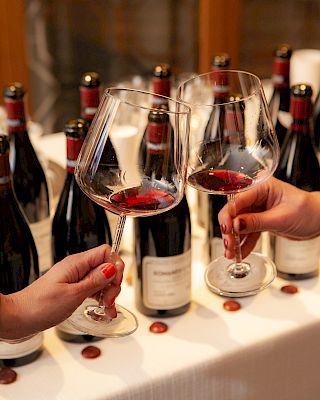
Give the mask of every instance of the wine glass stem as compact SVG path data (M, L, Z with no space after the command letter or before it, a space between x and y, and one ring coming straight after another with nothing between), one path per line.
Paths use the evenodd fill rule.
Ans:
M126 216L124 215L119 215L115 231L115 237L114 237L112 246L111 253L118 253L120 245L126 219Z
M234 277L243 277L244 273L246 276L247 266L242 263L241 242L240 235L237 233L233 231L233 233L235 240L235 244L234 248L235 254L235 262L232 269L232 274L233 272ZM227 195L228 203L231 216L234 218L236 217L236 213L235 194L233 193Z
M115 237L114 237L111 251L110 256L112 256L112 254L116 254L118 253L125 224L126 219L126 215L119 215L115 231ZM104 309L105 306L103 301L104 293L103 288L100 292L99 299L99 308Z

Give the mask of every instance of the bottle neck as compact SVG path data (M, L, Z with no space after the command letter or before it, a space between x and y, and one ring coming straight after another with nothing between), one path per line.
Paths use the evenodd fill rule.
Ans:
M212 70L212 86L214 98L214 101L216 104L225 102L228 96L230 90L228 78L227 74L223 71L222 71L217 67Z
M289 77L290 63L290 59L284 59L276 57L273 61L272 68L272 81L274 88L289 88Z
M310 123L312 112L312 104L310 98L305 99L307 98L292 97L290 104L290 111L292 118L291 130L305 132L310 130Z
M81 117L90 123L91 123L94 117L100 102L100 91L99 87L90 88L81 86L80 89L80 101L81 113Z
M80 152L83 143L83 139L68 137L66 142L67 144L67 172L71 174L73 174L75 169L76 161Z
M6 98L5 101L5 106L7 114L7 121L8 133L11 134L18 133L26 131L26 123L24 103L23 99L19 100L14 100Z
M146 139L146 145L148 153L154 155L159 155L163 154L166 149L168 145L169 133L169 127L168 123L159 123L149 122L147 126Z
M237 105L237 104L233 105L226 106L225 120L224 135L227 137L234 137L235 140L238 140L238 136L243 132L244 132L244 123L243 113Z
M12 184L9 159L9 154L1 154L0 157L0 192L4 191L5 190L12 189Z
M153 91L156 94L163 96L170 97L171 87L171 82L170 78L165 78L153 77L152 81ZM168 100L163 98L155 97L154 96L153 103L153 107L156 108L161 108L161 106L167 107L168 105Z

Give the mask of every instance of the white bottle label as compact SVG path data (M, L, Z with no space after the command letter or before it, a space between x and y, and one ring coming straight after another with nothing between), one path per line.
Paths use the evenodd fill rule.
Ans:
M277 268L280 272L296 274L303 274L312 272L317 270L319 261L319 253L320 237L308 240L298 241L291 240L276 236L275 253L275 263Z
M191 250L180 255L169 257L144 257L142 265L143 281L143 300L146 307L159 310L167 310L180 307L190 302L191 296Z
M42 345L43 341L43 333L41 332L30 338L24 341L17 343L9 343L0 341L0 359L9 359L20 358L28 355L40 349Z
M51 239L51 225L52 221L50 217L48 217L38 222L30 224L30 228L35 242L38 254L40 275L47 271L52 265Z

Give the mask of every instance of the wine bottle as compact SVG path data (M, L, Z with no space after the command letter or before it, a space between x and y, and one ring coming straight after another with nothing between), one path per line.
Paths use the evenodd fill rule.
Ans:
M311 121L312 109L312 105L311 101L312 91L311 86L304 84L293 85L291 89L290 111L292 118L292 122L284 140L280 156L280 161L275 174L276 177L306 191L320 191L320 168L315 149L313 138L312 119ZM314 277L318 275L319 251L319 238L301 241L295 241L281 237L276 237L275 250L275 261L278 271L278 275L286 279L301 279Z
M111 244L111 234L107 218L103 208L94 202L82 192L77 183L74 176L74 167L85 136L88 130L88 123L82 119L71 119L66 123L65 128L67 151L67 172L65 182L59 200L52 224L52 251L54 263L58 262L68 255L84 251L105 243ZM67 320L56 327L56 332L61 339L74 342L86 342L96 340L99 338L84 334L71 327Z
M221 209L226 203L226 196L209 194L209 195L203 192L199 192L198 199L198 211L200 224L206 229L208 240L208 252L209 260L211 261L224 254L224 249L221 231L218 219L218 214ZM230 96L227 75L222 72L230 67L230 56L226 53L218 53L213 57L211 70L214 72L213 97L213 104L220 104L229 101ZM218 127L218 132L214 129L215 125L216 114L212 113L209 118L207 125L204 132L204 141L211 142L214 147L214 139L215 135L231 135L231 132L225 132L226 127L225 126L226 117L224 113L218 116L219 120Z
M134 219L136 267L134 275L135 303L139 311L148 316L159 317L166 317L179 315L187 311L190 305L191 297L191 226L189 208L185 195L181 202L174 208L158 215ZM170 173L173 161L172 157L165 159L163 150L165 146L170 146L172 138L172 125L170 128L168 114L163 110L154 111L150 112L145 136L146 142L146 160L145 174L167 177Z
M8 138L4 135L0 135L0 210L5 219L0 225L0 291L4 296L21 290L38 278L39 274L38 257L34 241L28 224L16 198L13 187L12 178L10 171L9 154L10 148ZM0 367L14 367L27 364L35 360L42 353L43 334L39 333L25 340L8 343L0 340Z
M25 214L34 238L38 252L40 273L44 273L52 264L50 243L51 237L51 227L48 185L44 171L38 158L35 150L30 140L26 123L25 109L24 104L25 90L21 83L15 82L4 88L4 99L7 116L8 131L10 142L10 159L11 169L13 176L13 184L17 199Z
M289 83L290 61L292 53L291 47L287 44L282 44L277 46L274 53L272 68L272 79L273 91L269 103L269 107L272 120L278 140L280 147L281 147L288 128L289 128L291 122L290 107L290 87Z

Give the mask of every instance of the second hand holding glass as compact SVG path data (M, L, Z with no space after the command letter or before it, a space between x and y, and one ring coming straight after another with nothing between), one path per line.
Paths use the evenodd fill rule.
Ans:
M111 252L108 260L114 261L114 255L118 253L125 222L127 216L148 216L158 214L168 210L177 205L183 197L186 177L188 150L190 108L181 102L166 98L170 110L159 110L152 108L152 104L159 102L161 96L138 90L122 88L110 88L105 91L88 134L82 147L75 170L76 180L85 194L98 204L119 216ZM104 294L101 290L99 301L88 299L67 319L73 326L85 333L98 336L115 337L129 335L137 329L137 318L128 310L116 304L117 317L111 320L107 313L103 302ZM173 130L165 135L154 132L150 142L162 161L162 168L153 170L148 163L148 158L142 160L138 156L140 147L144 145L144 133L150 112L164 114L170 119ZM162 137L166 137L166 143L158 142Z
M192 111L191 124L193 115L204 119L200 126L207 126L206 131L210 133L200 141L192 141L188 169L188 183L196 189L212 194L227 195L231 216L236 217L235 198L236 193L247 190L259 184L273 174L279 161L279 147L260 80L254 75L243 71L221 70L200 75L182 83L177 92L177 98L190 106ZM258 253L252 253L246 259L242 261L240 242L240 236L235 233L235 260L232 262L224 257L219 257L209 264L205 274L205 281L210 290L221 295L231 297L241 297L255 294L268 286L276 276L276 269L274 264L268 257ZM228 90L228 100L221 102L215 102L215 96L219 95L219 90ZM194 98L193 93L199 92L199 85L202 89L200 96Z

